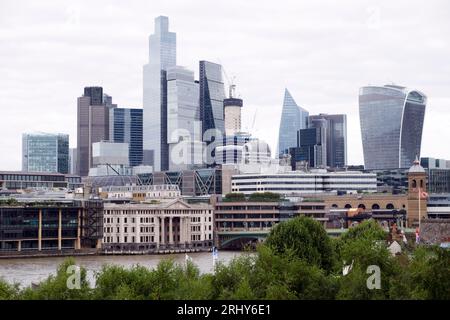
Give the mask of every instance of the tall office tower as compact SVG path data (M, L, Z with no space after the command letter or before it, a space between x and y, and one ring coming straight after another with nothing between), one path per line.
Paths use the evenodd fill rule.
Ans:
M224 102L225 96L224 85L222 77L222 66L218 64L206 61L200 61L199 65L200 67L200 75L199 79L200 85L200 110L202 125L202 135L209 129L216 129L220 131L223 136L224 132ZM206 138L206 142L210 142L210 138Z
M285 88L285 92L282 112L279 130L278 149L278 155L280 156L288 153L289 148L297 146L297 133L299 130L307 128L307 124L309 113L304 109L298 106L291 95L289 91Z
M231 85L229 90L229 98L224 99L224 107L225 129L225 136L232 136L236 134L241 131L241 111L243 104L243 100L238 98L234 97L235 85Z
M360 88L359 97L359 110L365 169L385 169L408 168L416 157L420 157L422 132L427 98L424 94L416 90L410 90L404 87L395 85L386 85L384 86L368 86Z
M155 171L167 170L168 166L167 121L167 97L166 70L176 65L176 34L173 32L169 32L169 22L168 17L160 16L155 19L155 33L149 36L149 62L143 68L143 107L144 111L143 126L143 135L144 139L143 143L145 164L152 165Z
M22 137L22 170L32 172L57 172L66 174L69 173L69 135L63 134L37 133L35 134L24 133Z
M194 78L194 72L183 67L175 66L167 69L167 142L169 146L169 170L189 170L202 165L203 149L202 149L200 113L199 98L199 85Z
M84 95L78 98L77 105L77 170L79 176L87 176L92 165L92 143L105 140L109 140L109 112L112 107L114 107L109 99L104 101L103 89L100 87L86 87L84 90Z
M306 163L308 167L314 168L326 166L327 157L326 144L326 121L322 119L317 121L315 127L299 130L297 134L298 145L297 147L289 148L289 153L291 156L291 164L294 170L298 167L297 163L302 162Z
M69 173L75 175L76 175L78 171L77 168L77 148L70 148L69 151Z
M347 120L345 114L336 114L334 115L322 114L309 116L308 125L310 127L316 127L318 123L321 126L325 126L326 130L326 165L332 168L345 167L347 164Z
M117 143L128 143L129 147L129 166L140 166L143 162L143 109L135 108L114 108L110 110L109 133L110 141Z

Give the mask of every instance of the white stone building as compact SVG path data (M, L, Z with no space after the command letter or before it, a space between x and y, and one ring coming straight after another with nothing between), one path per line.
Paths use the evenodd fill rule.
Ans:
M139 185L117 186L113 186L103 187L99 189L99 191L103 198L111 200L114 199L129 200L142 201L158 199L174 199L180 197L181 195L178 185L172 185L166 184L164 185Z
M164 250L171 250L206 249L213 246L213 207L208 204L189 204L178 198L157 203L121 204L104 203L104 225L103 248L106 252L117 251L152 252Z

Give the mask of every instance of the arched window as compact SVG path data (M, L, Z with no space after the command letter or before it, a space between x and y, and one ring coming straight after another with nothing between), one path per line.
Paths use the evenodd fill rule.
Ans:
M338 205L336 204L332 204L332 206L330 207L334 208L338 208Z
M345 207L347 209L349 209L353 207L349 204L346 204Z
M412 188L416 188L417 187L417 183L415 179L413 179L412 182Z
M386 206L386 209L394 209L394 205L392 203L388 203Z
M423 180L420 180L420 188L423 188L424 186Z
M372 209L375 210L381 209L380 208L380 206L376 203L372 205Z
M358 208L360 208L364 210L366 209L365 205L364 204L360 204L359 203Z

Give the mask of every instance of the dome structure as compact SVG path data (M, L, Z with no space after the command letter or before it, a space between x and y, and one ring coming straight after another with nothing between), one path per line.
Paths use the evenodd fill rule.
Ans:
M420 165L420 160L419 162L417 155L416 158L414 162L413 161L413 166L411 166L408 172L409 173L425 173L425 169Z

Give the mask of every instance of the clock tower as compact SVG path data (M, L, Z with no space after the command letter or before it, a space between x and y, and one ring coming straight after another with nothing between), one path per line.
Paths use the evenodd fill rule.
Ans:
M419 217L422 219L427 216L427 195L426 174L425 169L421 166L417 156L412 166L408 172L408 200L407 217L408 227L417 227L419 224Z

